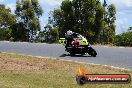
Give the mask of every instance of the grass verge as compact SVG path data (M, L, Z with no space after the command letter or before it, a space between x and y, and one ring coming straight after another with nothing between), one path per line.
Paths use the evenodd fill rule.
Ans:
M132 71L126 70L117 69L109 67L103 66L98 66L94 65L77 63L73 62L59 60L55 59L47 58L39 58L28 56L19 55L15 54L10 54L0 53L0 88L132 88L132 82L128 84L88 84L81 86L76 83L75 78L75 77L78 72L78 67L81 65L86 69L87 73L92 74L114 74L122 74L126 73L132 75Z

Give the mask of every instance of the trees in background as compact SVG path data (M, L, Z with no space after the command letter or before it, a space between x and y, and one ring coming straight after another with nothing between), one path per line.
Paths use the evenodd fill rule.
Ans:
M60 37L64 37L64 33L68 30L70 30L81 33L82 34L85 36L91 36L92 33L94 33L94 30L92 30L95 20L96 11L98 10L97 6L98 6L100 2L97 3L96 0L74 0L72 1L68 0L64 0L61 5L60 8L61 9L55 9L53 12L53 18L55 22L55 26L59 27Z
M12 25L13 24L17 23L16 22L15 16L12 14L11 15L11 11L10 8L6 8L5 5L1 4L0 5L0 28L6 28Z
M100 37L101 33L101 32L104 28L104 22L105 22L103 17L104 15L105 10L104 9L101 4L102 3L98 3L97 10L96 11L95 20L94 24L92 28L94 31L94 32L93 36L92 41L96 43L97 42L101 42L99 41L103 38Z
M116 35L115 41L115 45L120 46L131 46L132 48L132 32L126 32L119 35Z
M63 0L59 9L55 9L53 12L53 24L57 27L59 28L59 35L60 37L64 37L64 33L68 30L71 30L80 33L86 37L91 43L94 42L104 42L108 43L111 42L111 44L114 40L115 32L115 18L116 10L114 5L112 4L108 6L107 10L103 7L99 0L65 0L64 1ZM103 40L103 41L100 40L104 39ZM103 34L102 32L103 29Z
M12 33L12 29L10 28L1 28L0 31L0 40L8 40L13 41L14 37L13 39Z
M64 33L68 30L72 30L72 31L80 33L86 37L91 43L97 43L95 42L101 43L103 42L107 44L109 43L113 43L113 42L115 38L115 24L116 16L115 18L116 11L116 7L112 4L108 6L107 5L105 0L104 0L104 4L102 5L99 0L63 0L61 4L60 8L56 9L53 10L51 14L50 20L47 25L46 23L45 29L38 34L37 38L42 38L41 40L45 39L46 42L55 41L60 37L64 37ZM24 41L29 41L35 38L37 32L40 31L40 24L39 19L41 15L42 17L42 9L38 2L38 0L17 0L16 2L16 6L15 15L14 15L10 13L10 9L5 8L5 5L0 5L0 31L0 39L5 40ZM132 27L129 27L129 32L131 32L132 28ZM103 7L108 7L106 8Z
M11 12L10 8L6 8L5 5L1 4L0 5L0 40L13 40L12 33L12 29L9 27L17 22L16 21L15 15L11 14Z
M36 35L37 31L40 31L40 24L39 19L41 15L42 17L42 11L43 13L41 6L39 5L38 0L17 0L16 3L16 8L15 12L17 19L17 23L11 27L13 27L13 33L16 41L17 40L25 41L29 41L33 39L34 39L35 35Z
M52 26L55 26L53 25L53 21L50 16L48 19L48 22L44 28L44 30L39 32L39 33L36 39L37 42L45 42L50 43L57 42L59 39L59 35L58 28Z
M57 42L59 38L58 35L58 29L56 28L53 29L53 28L47 25L46 28L46 30L40 31L36 39L36 42L45 42L50 43ZM50 28L52 29L49 29Z
M129 27L127 32L125 32L121 34L116 35L115 39L114 44L118 46L131 46L132 48L132 33L131 29L132 27Z
M38 2L38 0L17 0L16 2L16 6L15 15L11 14L10 11L11 13L10 9L6 9L5 6L0 4L0 28L3 28L0 31L4 35L11 36L11 39L12 40L15 41L29 41L34 39L36 35L37 32L40 31L41 27L40 29L40 24L39 19L41 15L42 17L42 12L43 12L41 7ZM10 39L6 39L8 38L7 37L3 38L2 34L1 36L1 40L5 40L4 39L9 40L10 40ZM4 34L5 33L7 34Z
M115 23L116 17L115 16L116 12L116 8L115 8L114 4L110 4L112 5L109 5L104 15L104 25L105 25L103 30L103 34L101 33L102 34L102 38L103 42L107 44L112 43L114 42L115 34L115 27L116 27Z
M129 32L132 32L132 28L131 25L128 29Z

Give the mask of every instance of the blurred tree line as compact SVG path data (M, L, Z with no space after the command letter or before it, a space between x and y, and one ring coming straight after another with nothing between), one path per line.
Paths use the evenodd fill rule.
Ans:
M10 26L16 23L16 20L14 15L12 13L11 15L11 10L10 9L5 7L5 5L0 4L0 40L13 40L12 33L12 28L11 30Z
M38 2L38 0L17 0L16 3L16 8L14 17L15 23L10 25L8 30L11 29L10 32L11 38L12 36L11 40L16 41L30 41L35 39L39 41L52 42L56 41L60 38L58 37L64 37L64 35L67 30L71 30L75 32L77 32L83 35L92 43L94 43L99 42L99 43L103 42L108 43L110 42L111 44L114 40L115 30L115 16L116 10L115 12L115 7L113 4L108 6L105 10L106 2L102 5L99 0L75 0L69 1L71 0L66 0L62 1L60 8L56 9L55 10L51 12L48 22L44 28L44 30L42 31L40 31L40 24L39 19L41 15L42 17L42 9ZM39 30L40 32L36 38L36 35ZM11 15L12 15L9 10L9 13L5 13ZM7 25L5 24L4 24L5 26ZM38 37L43 37L41 38Z
M15 14L11 14L11 12L9 8L5 8L5 5L0 4L0 32L1 36L0 34L0 40L4 40L21 41L31 41L35 38L38 31L40 31L40 24L39 20L40 16L42 16L43 11L40 5L39 4L38 0L16 0L16 7ZM4 34L5 36L5 37L3 36Z
M114 44L117 45L126 45L131 46L131 35L132 27L129 27L129 31L125 33L119 35L115 35L115 27L116 27L115 23L116 17L115 18L116 10L114 4L107 5L106 0L104 0L103 4L98 0L63 0L59 8L57 8L50 12L50 14L48 18L48 22L43 29L41 29L40 24L40 17L42 16L43 12L42 8L39 3L38 0L16 0L16 5L15 14L12 14L10 8L6 8L5 5L0 4L0 40L21 41L26 41L31 42L29 41L46 42L51 43L59 40L59 38L63 38L66 31L71 30L79 33L86 37L90 43Z
M115 34L115 23L116 17L115 19L116 10L115 6L112 4L108 6L107 5L105 0L103 6L99 0L65 0L63 1L62 2L60 8L54 10L52 13L53 22L52 22L54 27L57 27L59 32L59 37L64 37L64 33L68 30L73 30L71 31L77 32L81 34L86 37L89 41L91 43L104 43L109 44L107 43L112 43L114 42Z
M59 35L58 28L57 27L53 27L51 23L51 19L49 16L48 22L49 23L45 25L44 30L39 32L38 36L36 37L36 41L41 42L54 43L56 42L56 44L59 39Z
M132 48L132 27L129 27L127 32L121 33L123 34L116 35L115 42L114 42L116 46L131 46Z

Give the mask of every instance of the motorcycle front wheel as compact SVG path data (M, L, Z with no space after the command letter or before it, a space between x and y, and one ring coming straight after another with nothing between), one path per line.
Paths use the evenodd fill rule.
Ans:
M97 53L92 47L89 47L88 54L94 57L96 57Z

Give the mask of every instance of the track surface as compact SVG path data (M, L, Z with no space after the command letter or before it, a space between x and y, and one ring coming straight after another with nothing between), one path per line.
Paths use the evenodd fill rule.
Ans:
M82 56L76 55L78 56L69 56L69 55L65 50L64 46L57 44L50 44L34 43L27 43L17 42L13 43L15 42L0 41L0 52L4 52L13 53L23 54L37 56L52 57L61 59L77 61L84 62L92 63L97 64L113 66L122 68L131 69L132 69L132 48L127 48L111 47L95 46L92 47L97 51L98 54L97 57L92 57L88 55Z

